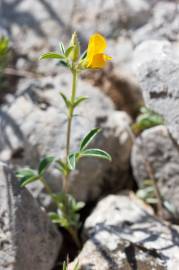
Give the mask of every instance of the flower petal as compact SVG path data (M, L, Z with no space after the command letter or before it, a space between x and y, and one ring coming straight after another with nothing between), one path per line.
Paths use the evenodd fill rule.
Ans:
M101 35L97 33L95 34L93 34L90 38L87 51L87 59L88 65L90 65L94 56L95 55L99 54L104 53L105 49L106 49L107 45L105 38Z
M90 68L95 68L93 69L98 68L103 68L105 65L107 61L112 59L111 57L101 53L102 54L98 54L94 55L92 59L90 65L89 63L87 67Z

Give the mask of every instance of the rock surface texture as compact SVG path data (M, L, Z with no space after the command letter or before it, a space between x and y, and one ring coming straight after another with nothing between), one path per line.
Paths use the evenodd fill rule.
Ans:
M135 54L135 67L138 79L141 86L145 102L147 106L162 115L165 119L170 132L172 136L176 141L179 145L179 87L178 83L179 71L179 58L176 54L176 52L168 41L146 41L137 47Z
M28 165L36 168L40 158L44 155L51 154L63 158L65 150L66 140L66 110L62 100L59 94L59 89L63 89L64 93L69 94L71 76L63 74L53 78L47 78L41 81L30 83L18 94L16 99L10 105L3 108L0 113L0 131L2 135L0 139L0 157L5 160L9 160L15 164L21 166ZM82 81L78 83L78 95L89 96L89 100L79 107L72 128L72 135L71 146L72 150L77 150L82 137L94 127L101 127L102 131L96 138L92 146L96 148L101 148L109 152L113 158L113 162L110 162L98 159L83 159L71 177L71 192L79 199L86 201L96 199L99 195L107 190L112 190L116 191L131 186L129 171L131 146L132 146L131 140L127 130L130 120L129 116L124 112L115 112L112 102L103 94L97 89ZM49 177L49 183L54 191L59 190L61 177L54 168ZM35 192L33 183L32 186L33 194L39 193L42 188L38 183L38 192L35 182Z
M154 174L155 178L158 183L159 189L164 200L169 202L173 206L175 210L175 218L179 219L179 211L178 207L179 195L179 152L175 142L172 139L166 127L164 126L158 126L145 131L144 131L141 136L137 138L132 150L131 162L134 175L139 187L143 186L145 180L150 178L146 170L145 163L146 160L150 165Z
M28 270L50 270L54 267L57 256L62 243L62 239L55 226L50 221L45 213L41 210L36 202L26 189L21 189L18 187L17 180L8 169L3 167L0 164L0 248L0 269L5 270L23 270L28 268Z
M60 2L57 0L52 1L44 0L19 1L13 0L11 1L3 1L1 7L1 14L0 23L6 30L7 28L11 37L18 45L21 52L26 51L30 48L38 49L46 43L46 44L54 45L54 40L58 40L59 37L64 39L70 36L71 32L76 31L80 33L81 40L83 43L87 40L89 35L97 31L101 32L106 36L111 37L117 35L125 28L135 28L147 22L147 20L150 16L150 4L144 0L120 0L116 1L110 0L94 0L88 1L81 0L77 1L73 0L61 0ZM26 40L26 46L22 41Z
M169 269L167 270L177 269L179 262L179 228L176 226L171 226L163 223L153 216L148 209L132 198L122 195L110 195L99 202L96 208L86 221L84 228L84 233L89 239L84 246L76 261L78 260L82 270L110 270L123 270L127 269L150 270L152 269L161 270Z

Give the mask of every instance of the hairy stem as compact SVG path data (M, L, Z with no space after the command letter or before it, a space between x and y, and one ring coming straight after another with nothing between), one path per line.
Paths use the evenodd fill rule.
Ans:
M74 109L74 105L76 94L76 89L77 77L77 73L76 69L73 69L72 72L73 81L72 82L72 89L71 100L71 104L69 108L68 115L67 132L66 149L66 163L70 150L71 131L72 122ZM68 174L64 176L63 183L63 188L64 192L68 192Z

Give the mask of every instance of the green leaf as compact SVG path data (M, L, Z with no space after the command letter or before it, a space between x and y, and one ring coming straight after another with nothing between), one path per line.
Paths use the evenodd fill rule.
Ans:
M155 197L155 190L154 186L149 186L138 190L137 192L137 196L142 199L146 200L146 199Z
M94 138L101 130L102 129L96 128L94 129L92 129L82 140L80 146L80 151L83 151L85 148L86 150L86 148Z
M29 168L25 168L25 169L18 170L16 173L16 177L20 180L19 183L21 187L23 187L30 183L31 183L39 179L39 175L36 173L38 172Z
M65 52L65 56L68 57L74 48L74 46L71 46L68 48L67 49Z
M61 52L63 54L65 54L65 48L63 42L59 42L60 53Z
M59 218L58 214L54 212L51 212L48 214L50 218L53 223L59 223Z
M80 270L79 266L79 262L78 261L75 265L73 270Z
M67 159L68 165L70 169L70 170L74 170L76 166L76 163L77 153L73 153L69 154Z
M40 60L45 59L52 59L50 58L55 59L64 59L64 56L61 54L56 53L58 52L49 52L44 54L43 53L40 57Z
M59 159L59 160L56 161L56 163L58 166L59 171L64 175L67 175L69 172L70 171L68 167L68 164L67 164L63 161Z
M43 158L40 162L38 171L40 175L44 174L48 167L52 164L55 159L53 156L47 156Z
M64 60L60 60L58 64L63 65L61 66L68 67L69 66L67 62Z
M5 56L7 52L9 47L9 39L6 37L1 37L0 40L0 57L4 56L4 54Z
M112 159L111 157L107 152L100 149L87 149L82 152L80 152L80 157L93 157L105 159L111 161Z
M86 58L87 54L87 50L82 53L81 58L82 60Z
M80 96L77 98L76 99L73 106L74 106L74 109L76 107L82 102L88 99L88 97L84 96Z
M69 108L69 107L71 103L65 95L65 93L64 95L61 91L60 94L67 108Z
M78 211L85 207L85 203L81 201L80 202L76 202L75 207L75 211Z
M63 270L67 270L67 263L65 262L63 262Z
M141 115L139 115L137 119L136 124L139 131L142 131L149 128L159 125L164 124L164 120L162 116L155 112L145 107L142 107L141 110Z

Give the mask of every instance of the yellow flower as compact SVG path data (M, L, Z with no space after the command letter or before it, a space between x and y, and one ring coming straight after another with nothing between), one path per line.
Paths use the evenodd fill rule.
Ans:
M86 60L86 67L89 68L93 69L102 68L105 66L106 62L112 59L113 58L109 56L104 53L107 46L107 45L106 41L104 37L98 33L94 33L90 38L88 45Z

